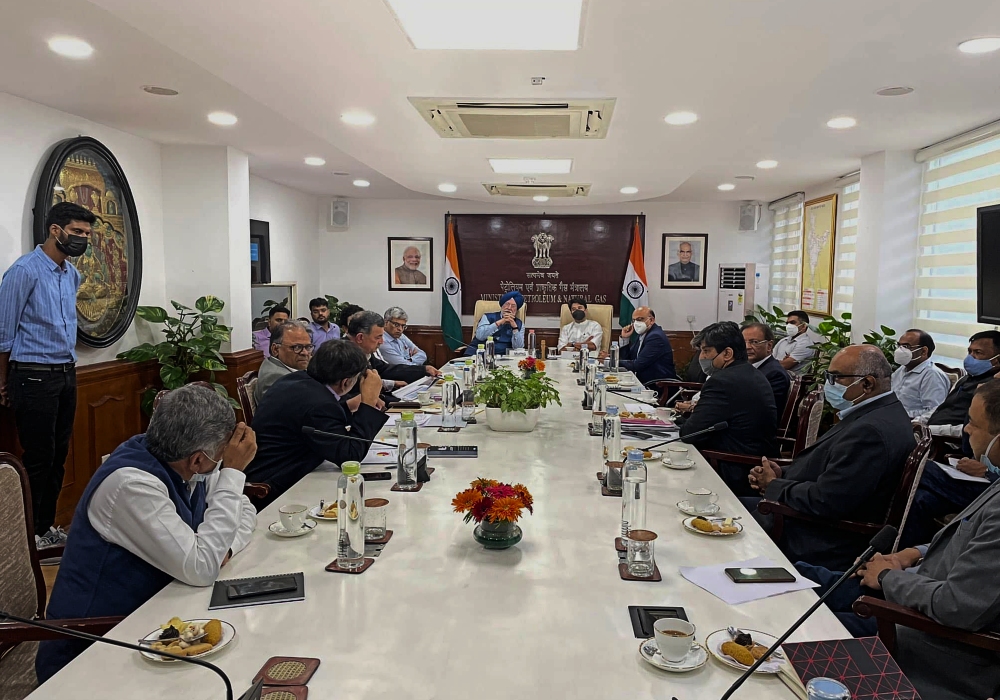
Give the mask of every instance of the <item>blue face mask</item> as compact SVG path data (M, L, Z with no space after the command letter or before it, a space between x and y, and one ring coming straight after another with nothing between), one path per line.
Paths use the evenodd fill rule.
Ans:
M203 473L194 473L189 480L189 484L195 484L206 481L210 475L219 469L222 461L222 459L217 460L212 460L210 456L202 450L202 453L209 461L214 463L213 468L207 472Z
M978 376L984 374L992 369L992 360L999 356L999 355L989 359L977 359L970 354L965 357L963 364L966 371L970 376Z
M989 458L989 454L994 445L1000 437L1000 434L992 439L984 452L979 461L986 467L988 472L1000 475L1000 467L993 464Z
M863 377L853 383L847 386L838 383L832 384L828 382L824 382L824 394L827 402L833 408L838 411L842 411L853 406L853 401L849 400L844 397L846 391L864 379Z

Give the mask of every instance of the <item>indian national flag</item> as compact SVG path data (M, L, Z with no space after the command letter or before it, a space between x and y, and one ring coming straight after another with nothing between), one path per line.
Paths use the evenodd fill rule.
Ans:
M461 283L453 218L449 217L447 227L446 255L442 291L442 308L441 325L445 342L452 350L456 350L465 344L462 339L461 306Z
M632 315L635 309L644 306L648 306L648 293L641 238L638 219L636 219L633 231L631 249L627 271L623 283L620 305L620 325L624 327L632 322Z

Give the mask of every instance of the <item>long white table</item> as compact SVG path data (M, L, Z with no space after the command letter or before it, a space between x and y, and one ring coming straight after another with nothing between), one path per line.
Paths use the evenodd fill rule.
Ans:
M732 607L680 577L678 566L715 564L763 555L787 567L789 563L695 450L696 468L675 472L652 462L649 467L647 527L659 533L655 551L662 583L621 581L613 541L620 527L620 499L601 496L598 481L600 441L585 434L589 413L580 409L581 390L564 361L550 363L549 374L559 382L563 405L544 409L537 429L531 434L492 433L484 422L452 435L425 429L421 439L437 444L478 444L479 459L433 459L436 472L420 493L390 493L392 481L366 482L366 495L389 498L388 524L395 534L373 566L360 576L324 572L336 553L336 523L320 522L315 532L297 539L280 539L266 532L281 505L334 499L337 473L316 471L261 513L253 542L223 569L222 578L305 571L306 601L208 612L210 591L173 582L111 632L111 637L132 642L174 616L190 619L218 616L237 627L237 641L210 659L231 677L238 697L267 658L277 655L319 657L323 662L309 683L309 698L385 699L640 698L691 700L718 698L739 674L714 660L692 673L674 674L656 670L640 660L627 609L628 605L681 605L698 630L697 639L728 625L779 633L817 599L813 591L803 591ZM30 696L33 700L85 698L206 699L224 697L221 681L210 672L184 664L153 664L126 650L96 644ZM451 510L451 498L479 476L526 484L535 498L535 514L522 520L523 540L511 550L489 552L473 541L473 527ZM675 504L691 486L706 486L719 493L723 514L742 515L745 532L733 538L711 539L684 531ZM836 617L823 607L792 637L792 641L850 637ZM754 677L736 698L794 698L775 677Z

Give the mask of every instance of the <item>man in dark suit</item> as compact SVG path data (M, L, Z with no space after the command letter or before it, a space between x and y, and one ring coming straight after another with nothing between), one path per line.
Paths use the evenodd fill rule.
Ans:
M762 373L769 383L773 392L779 422L787 400L791 379L788 372L772 355L774 340L774 334L770 327L762 323L752 323L742 327L742 333L745 341L748 360L756 369Z
M326 461L339 465L350 460L360 461L366 454L370 445L387 420L387 416L375 407L379 399L381 381L377 373L368 369L367 358L357 345L345 340L329 340L317 349L305 371L289 374L275 382L264 396L253 418L258 447L256 455L245 471L247 482L267 483L271 489L264 506L279 497L304 476ZM304 425L332 433L360 438L368 442L310 435L301 432ZM356 386L360 385L358 407L352 410L343 397Z
M626 344L621 347L619 366L633 372L640 382L644 384L653 380L669 378L676 379L672 348L663 330L655 323L655 313L648 307L639 307L632 314L633 323L622 329L621 338Z
M368 356L369 368L377 372L382 382L382 392L381 399L385 404L398 400L390 393L395 389L405 386L426 376L436 376L441 373L431 365L390 365L379 357L378 349L383 342L385 320L383 315L372 311L360 311L348 318L347 331L347 339L356 344ZM360 402L358 386L346 395L351 409L355 410Z
M844 347L831 361L824 384L826 399L839 413L840 421L813 445L800 453L792 464L783 468L766 459L750 472L750 485L766 499L783 503L801 512L822 518L878 523L884 518L892 496L898 486L904 464L915 445L912 427L907 413L891 389L891 367L879 348L869 345ZM834 570L845 570L867 546L869 537L787 519L779 546L791 561L800 561ZM770 526L769 518L756 512L757 499L744 499L745 504L767 530Z
M701 395L690 416L681 424L680 437L685 438L692 433L708 428L723 420L729 423L729 429L708 433L689 441L700 448L749 455L777 456L778 452L776 441L776 413L771 388L764 376L748 362L745 342L736 323L730 321L712 324L703 330L700 354L697 360L708 377L702 388ZM747 482L747 467L736 464L720 463L720 475L737 495L749 495L753 493Z

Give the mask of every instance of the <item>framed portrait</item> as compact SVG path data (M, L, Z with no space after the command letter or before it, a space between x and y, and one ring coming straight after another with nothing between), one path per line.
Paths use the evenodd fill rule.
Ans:
M837 213L837 194L831 195L806 202L803 209L802 257L800 267L800 287L801 291L800 308L809 312L828 316L832 315Z
M388 291L433 291L433 238L417 238L389 237L388 242Z
M77 293L77 338L84 345L101 348L110 346L123 335L133 320L138 302L142 275L142 254L139 224L132 192L122 168L110 150L97 140L89 137L78 137L58 142L47 159L40 178L34 206L34 241L39 245L49 237L44 223L49 209L57 203L68 201L86 208L96 216L87 250L71 261L80 273L81 283Z
M706 289L706 270L708 239L708 234L662 234L661 288L666 289L671 288Z

